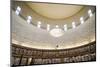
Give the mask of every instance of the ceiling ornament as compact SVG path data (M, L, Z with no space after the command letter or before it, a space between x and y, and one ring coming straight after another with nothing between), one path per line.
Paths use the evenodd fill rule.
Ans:
M64 30L63 30L59 28L54 28L52 29L51 29L49 33L50 33L51 36L56 37L60 37L64 35Z

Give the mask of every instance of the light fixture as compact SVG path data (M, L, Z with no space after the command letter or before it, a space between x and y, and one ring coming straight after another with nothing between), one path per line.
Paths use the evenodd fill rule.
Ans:
M19 15L20 11L21 11L21 7L17 6L16 11L15 10L16 15Z
M39 29L41 27L41 23L42 22L38 21L37 26Z
M32 20L32 17L31 16L27 16L27 23L30 24Z
M54 27L58 28L60 26L57 25Z
M67 24L65 24L64 27L64 31L67 31Z
M50 29L50 25L48 23L47 25L47 31L51 30Z
M56 37L61 37L64 33L65 32L61 29L59 28L55 28L53 29L49 32L51 36Z
M93 15L91 9L89 9L88 12L89 16L92 17Z
M75 28L76 27L75 22L72 22L72 27Z
M83 17L80 17L80 21L82 25L84 22L84 21Z

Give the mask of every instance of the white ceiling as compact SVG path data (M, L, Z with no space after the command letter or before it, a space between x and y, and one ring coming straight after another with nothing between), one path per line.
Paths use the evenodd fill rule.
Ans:
M43 3L27 3L29 6L30 7L37 13L40 15L44 16L45 17L53 19L62 19L67 18L75 14L81 10L83 6L78 6L80 5L76 6L78 5L69 5L57 4Z
M58 45L59 45L58 49L63 49L72 48L76 47L81 46L95 40L95 16L94 16L90 19L85 22L85 23L80 25L74 29L71 29L66 32L65 33L62 37L57 38L50 36L49 32L47 32L47 31L43 29L39 29L36 27L30 24L27 24L27 22L19 16L16 16L14 11L13 13L12 11L12 42L16 44L25 46L33 48L42 49L55 49L57 44Z

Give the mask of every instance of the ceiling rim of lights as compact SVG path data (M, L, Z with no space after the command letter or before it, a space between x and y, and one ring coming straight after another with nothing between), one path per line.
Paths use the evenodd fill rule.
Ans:
M54 29L59 28L60 31L62 30L62 31L65 31L63 30L64 29L64 26L63 26L63 29L62 29L62 27L60 27L58 25L56 25L56 28L52 28L52 29L51 28L49 32ZM75 21L73 21L74 22L74 25L75 27L73 27L73 24L72 24L72 28L75 28L77 26L75 25ZM41 24L39 24L39 28L42 28ZM87 14L88 18L90 17ZM63 35L63 32L62 32L62 35ZM87 12L91 9L88 10ZM33 18L30 16L31 18ZM86 20L84 20L85 22ZM32 21L30 23L32 23ZM39 22L41 22L40 20ZM44 28L47 29L47 28ZM91 11L92 12L92 10ZM31 19L31 20L33 20ZM81 24L81 23L79 25ZM18 6L19 7L19 6ZM27 17L28 17L28 16ZM82 16L83 17L83 16ZM80 19L79 19L80 20ZM50 25L50 24L49 24ZM65 25L65 24L64 24ZM58 29L57 30L58 30Z

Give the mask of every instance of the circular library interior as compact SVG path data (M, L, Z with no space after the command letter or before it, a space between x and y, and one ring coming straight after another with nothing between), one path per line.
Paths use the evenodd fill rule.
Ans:
M21 66L41 65L48 64L54 64L69 63L88 62L96 61L96 6L92 5L67 4L57 3L39 2L34 2L16 1L12 1L11 4L11 65L12 67Z

